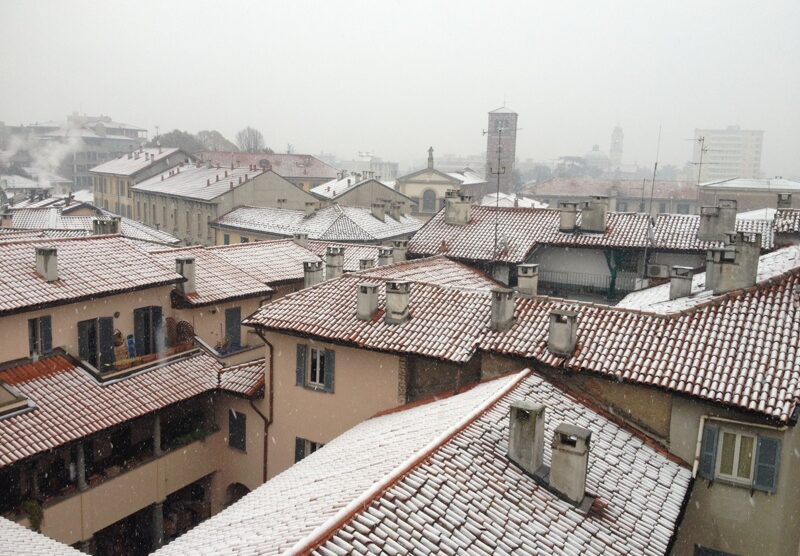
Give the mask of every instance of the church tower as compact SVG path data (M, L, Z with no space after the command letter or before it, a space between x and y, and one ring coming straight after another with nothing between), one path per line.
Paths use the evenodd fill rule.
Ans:
M497 178L496 172L501 172L500 177L500 193L513 193L513 175L516 147L516 137L518 114L505 107L501 107L488 113L486 178L487 184L487 193L496 192ZM498 149L500 149L500 161L498 169Z
M610 171L615 172L619 170L622 164L623 144L624 135L621 126L616 126L613 131L611 137L611 143L609 155L610 165Z

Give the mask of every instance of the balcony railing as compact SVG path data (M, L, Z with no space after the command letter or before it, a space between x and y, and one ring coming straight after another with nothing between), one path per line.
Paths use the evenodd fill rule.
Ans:
M611 279L610 275L565 271L539 270L539 282L542 288L551 288L557 291L570 291L596 293L605 293L609 291ZM634 291L638 274L634 272L619 271L617 274L615 288L618 293L626 293Z

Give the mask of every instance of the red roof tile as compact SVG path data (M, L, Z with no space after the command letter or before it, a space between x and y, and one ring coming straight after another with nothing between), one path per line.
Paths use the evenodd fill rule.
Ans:
M337 169L327 164L321 160L311 155L297 154L282 154L252 153L217 151L204 151L196 154L204 161L219 164L224 167L230 167L231 163L237 166L257 165L260 169L263 160L269 161L269 168L277 174L285 178L323 178L332 179L337 177Z
M219 388L224 391L230 392L247 396L254 396L265 384L265 367L264 369L265 358L223 369L219 372Z
M285 282L303 280L304 276L303 262L321 260L312 250L301 246L292 240L274 240L253 242L213 247L210 251L264 283L274 285Z
M800 209L778 209L775 216L774 224L776 233L800 233Z
M468 289L489 289L503 286L479 270L462 263L450 259L443 255L411 260L373 268L359 272L356 275L368 278L376 278L426 283Z

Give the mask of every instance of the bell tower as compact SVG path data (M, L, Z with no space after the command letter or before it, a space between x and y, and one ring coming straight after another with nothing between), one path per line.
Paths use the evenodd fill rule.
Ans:
M504 106L488 113L488 118L486 166L487 193L495 192L497 185L497 174L499 171L500 193L513 193L513 173L516 149L516 138L518 114ZM498 162L498 148L499 150L499 165Z

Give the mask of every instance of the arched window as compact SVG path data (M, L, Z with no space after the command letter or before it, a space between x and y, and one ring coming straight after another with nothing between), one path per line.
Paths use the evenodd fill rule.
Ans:
M423 192L422 203L422 212L436 212L436 195L434 191L430 189L428 189Z

